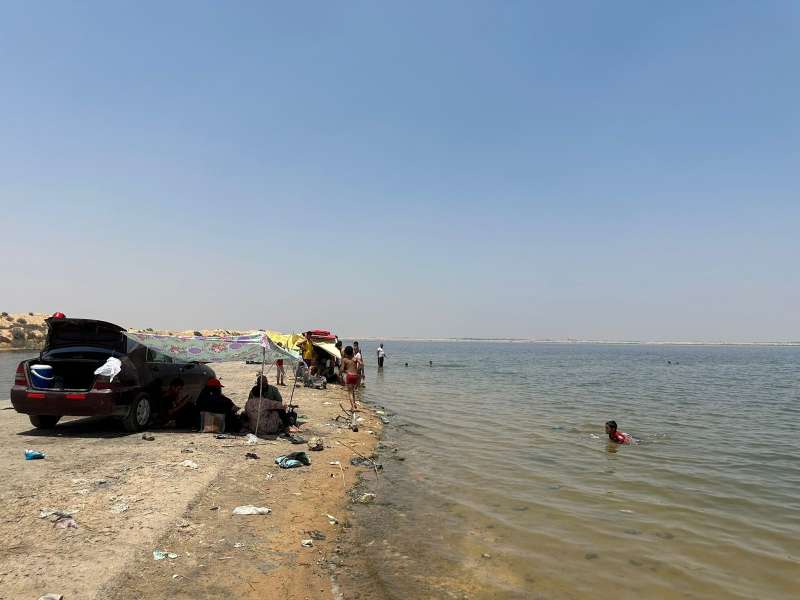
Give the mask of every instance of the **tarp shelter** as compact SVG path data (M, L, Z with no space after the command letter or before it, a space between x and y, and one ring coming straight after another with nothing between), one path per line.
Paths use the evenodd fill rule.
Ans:
M268 330L267 334L270 339L277 344L281 345L283 347L293 351L299 351L302 343L305 341L305 337L299 333L285 334Z
M142 333L125 332L125 335L134 341L180 361L219 362L256 360L270 363L280 359L299 362L300 357L297 352L277 346L266 333L259 331L240 336L176 336Z
M312 340L312 344L316 347L319 348L332 356L337 359L341 359L341 354L339 350L333 342L320 342Z

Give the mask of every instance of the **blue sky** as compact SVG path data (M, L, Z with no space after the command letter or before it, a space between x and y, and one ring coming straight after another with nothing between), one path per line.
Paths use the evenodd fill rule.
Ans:
M0 243L1 310L63 312L145 327L323 327L358 336L507 336L549 338L740 340L800 340L798 255L800 222L800 5L793 2L490 2L320 3L212 2L4 3L0 6L0 201L5 227Z

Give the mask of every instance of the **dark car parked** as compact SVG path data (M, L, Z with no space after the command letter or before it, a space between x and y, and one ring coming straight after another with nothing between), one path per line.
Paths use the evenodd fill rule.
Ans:
M209 378L215 377L214 371L205 365L194 362L179 362L143 346L125 336L124 329L116 325L98 320L66 318L49 318L47 322L48 334L45 346L39 357L21 362L18 366L11 392L11 401L16 411L29 415L31 423L38 428L53 428L62 416L118 416L127 430L136 431L145 428L159 409L161 397L173 379L180 378L184 383L183 392L195 400ZM121 360L121 371L111 381L109 377L93 374L110 356ZM47 382L30 371L33 365L43 365L49 376Z

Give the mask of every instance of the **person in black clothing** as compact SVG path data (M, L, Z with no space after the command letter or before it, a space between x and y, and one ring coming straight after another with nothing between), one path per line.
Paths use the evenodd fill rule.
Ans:
M196 407L199 412L209 412L225 415L225 431L228 432L238 433L241 428L241 420L238 414L239 408L227 397L222 394L222 387L224 387L218 379L214 378L210 378L204 388L200 393L196 401Z

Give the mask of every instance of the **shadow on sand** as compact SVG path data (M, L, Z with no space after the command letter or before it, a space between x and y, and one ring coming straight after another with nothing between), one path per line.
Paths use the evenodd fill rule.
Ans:
M18 436L49 437L106 438L115 438L142 434L125 431L120 422L116 419L105 417L86 417L60 422L52 429L33 429L17 432Z

